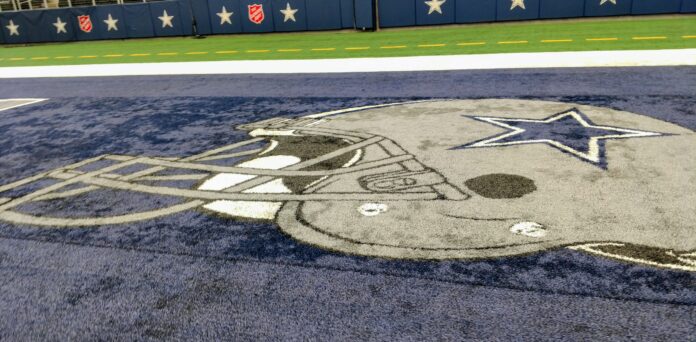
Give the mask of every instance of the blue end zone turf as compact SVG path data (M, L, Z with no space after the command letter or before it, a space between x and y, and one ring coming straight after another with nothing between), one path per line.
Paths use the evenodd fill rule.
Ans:
M529 255L472 261L407 261L345 255L301 243L282 233L273 223L232 220L195 209L133 224L93 228L51 228L13 225L0 221L0 245L1 303L23 303L26 312L15 316L8 309L1 312L0 337L26 337L32 329L39 339L43 328L56 326L59 337L75 333L89 337L120 336L165 338L234 337L246 339L302 337L399 339L416 336L426 339L551 338L646 337L671 339L687 336L696 299L696 274L620 262L562 248ZM0 112L0 178L4 184L102 154L181 158L246 139L248 133L233 129L238 125L276 117L293 117L352 107L434 98L410 87L397 91L400 75L334 76L361 81L368 89L376 84L391 88L389 97L356 96L365 89L351 88L352 97L343 97L344 89L331 84L323 89L309 77L293 91L323 96L284 96L281 88L262 89L263 78L246 86L259 91L258 96L187 96L189 87L197 82L204 88L227 83L226 89L212 91L232 93L251 78L182 77L114 79L116 97L101 97L99 85L110 79L22 80L10 88L11 80L2 81L3 94L48 97L48 101ZM453 72L450 79L424 78L422 83L438 90L439 98L505 97L573 103L628 110L696 130L693 97L678 90L661 93L654 90L689 81L694 69L656 68L640 70L655 77L642 93L591 86L619 81L609 72L584 71L591 81L566 70L552 76L550 71L493 72L487 76L474 72ZM67 202L55 212L117 214L168 202L168 198L113 191L107 194L122 207L100 207L98 197L90 201L95 207L73 207ZM497 82L479 83L468 92L436 85L458 80L466 82L492 75ZM151 81L170 88L157 96L141 95L130 85ZM82 316L64 323L55 316L66 307ZM29 312L51 322L39 328L27 322ZM576 84L576 95L568 95L565 88L552 86L567 81ZM62 94L51 89L59 82L67 83ZM67 96L72 86L83 90L79 96ZM660 73L675 73L674 79L661 79ZM57 284L42 297L42 287ZM38 208L28 206L22 209L30 213ZM595 325L583 324L595 317ZM645 321L630 319L635 314Z

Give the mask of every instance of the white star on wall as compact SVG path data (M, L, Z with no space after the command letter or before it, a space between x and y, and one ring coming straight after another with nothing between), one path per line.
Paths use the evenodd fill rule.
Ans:
M280 10L280 11L284 16L284 22L288 22L286 21L291 20L296 23L295 14L297 11L298 13L298 9L292 9L289 3L286 3L286 7L284 10Z
M9 34L10 36L15 35L19 36L19 32L18 30L20 26L15 24L14 24L13 20L9 20L9 25L5 26L9 31Z
M232 24L231 17L234 13L235 12L227 12L226 8L224 5L221 10L221 12L217 13L217 16L220 17L220 25L224 25L226 23L231 25Z
M600 6L607 2L610 2L615 5L617 4L616 0L601 0L600 2Z
M63 33L67 33L66 27L67 23L62 21L60 17L57 17L56 23L51 24L56 27L57 32L56 33L58 34Z
M512 10L517 7L521 8L522 10L526 10L525 3L524 5L524 0L512 0L510 10Z
M118 19L114 19L110 13L109 12L107 20L103 20L103 21L107 26L107 31L112 31L110 30L118 31L117 22L119 21Z
M439 14L443 14L441 7L446 1L447 0L432 0L428 1L425 1L425 4L429 6L428 16L434 12L438 12Z
M162 28L164 28L168 27L173 28L172 18L173 20L174 16L169 16L166 10L164 10L162 16L158 17L162 22Z

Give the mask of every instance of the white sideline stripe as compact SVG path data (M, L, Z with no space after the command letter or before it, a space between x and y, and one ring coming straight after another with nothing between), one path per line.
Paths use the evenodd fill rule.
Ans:
M364 58L289 60L263 60L192 62L146 63L21 67L8 67L0 68L0 78L76 77L97 76L190 75L231 74L304 74L327 73L385 72L463 70L539 68L607 67L656 66L677 66L696 65L696 49L668 49L662 50L591 51L575 52L512 53L467 55Z

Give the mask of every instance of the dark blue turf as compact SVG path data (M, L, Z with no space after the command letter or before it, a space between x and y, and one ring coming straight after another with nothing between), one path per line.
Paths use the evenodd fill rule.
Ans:
M609 107L651 116L696 130L696 73L694 68L631 68L623 69L589 69L312 76L154 77L1 80L1 97L49 97L49 101L0 113L0 179L5 183L104 153L173 157L187 156L247 138L244 133L233 130L234 125L282 115L301 115L342 108L424 98L478 98L501 97L548 100ZM431 287L418 285L403 293L412 284L439 284L466 298L474 285L509 292L477 294L478 310L485 310L485 296L490 295L505 316L505 300L539 295L567 306L566 310L593 310L589 300L619 299L607 303L632 303L649 311L664 303L686 316L672 315L674 321L654 316L653 321L622 323L649 332L651 324L660 324L670 338L683 336L696 301L696 274L622 263L564 249L524 256L482 261L413 262L340 255L299 243L280 233L273 224L240 222L194 211L136 224L88 229L51 229L0 224L0 273L7 277L2 285L13 287L28 283L32 296L19 300L16 294L0 294L0 304L26 301L30 309L54 317L55 309L38 310L41 302L37 284L49 281L44 274L57 273L68 287L52 295L62 298L56 302L74 306L91 297L92 304L74 309L88 315L101 305L117 305L119 314L131 305L157 325L171 318L157 314L157 300L149 307L142 308L140 296L165 291L168 285L149 284L146 289L127 289L128 278L104 261L81 270L71 265L46 266L49 259L72 260L78 252L89 260L96 247L139 254L113 256L124 260L119 268L155 267L152 277L164 277L168 271L151 265L169 262L177 268L213 266L238 270L240 263L274 275L274 283L295 282L313 292L322 283L326 291L346 291L392 276L388 284L409 298L435 298ZM422 327L413 313L426 307L425 303L406 308L401 317L392 310L366 324L367 336L399 339L408 337L511 338L517 333L528 338L552 337L610 337L589 327L564 332L561 328L530 330L525 324L542 324L539 318L514 322L498 335L476 335L493 325L473 316L453 319L463 313L445 301L436 308L442 336ZM177 201L115 192L92 194L95 207L71 207L69 201L58 207L23 206L22 212L40 211L57 216L95 211L114 214ZM219 336L253 337L310 336L326 339L342 332L339 328L299 334L300 327L276 326L274 332L235 327L231 330L212 325L193 332L182 327L167 327L161 336L146 333L148 327L128 325L128 329L141 332L135 336L191 338L210 331L227 332ZM197 311L207 303L189 288L198 284L223 287L206 300L216 302L230 300L229 279L193 279L183 274L173 275L175 300L183 295ZM300 312L325 309L331 299L315 302L308 293L291 298ZM20 318L15 325L0 324L0 335L25 337L30 325ZM388 297L360 296L351 313L374 310L364 300L388 302ZM81 324L66 325L60 336L87 332L89 325L85 319ZM313 320L305 320L283 304L282 309L292 322L312 328ZM277 290L273 293L234 292L235 300L257 296L282 297ZM80 272L103 274L95 284L80 285ZM25 256L15 250L17 244L32 244L35 255ZM347 283L336 284L336 272L360 275ZM379 330L392 323L403 327L402 335ZM124 328L108 324L97 331L110 334ZM240 273L238 281L260 277L249 270ZM530 305L549 314L554 310L534 301ZM312 279L291 281L295 275L309 272ZM104 199L112 200L121 206L103 206ZM633 308L617 313L623 321ZM272 320L267 310L256 319ZM613 333L617 338L630 336L626 331ZM40 259L39 265L30 266L29 258ZM124 291L134 291L134 297L124 297ZM609 317L598 323L611 325ZM325 317L340 322L342 317Z

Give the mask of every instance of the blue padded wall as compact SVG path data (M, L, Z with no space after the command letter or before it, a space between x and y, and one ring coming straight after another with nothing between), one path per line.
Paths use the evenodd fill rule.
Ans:
M215 34L223 34L238 33L242 32L242 25L243 15L247 14L241 10L239 0L209 0L208 5L211 31Z
M307 16L307 30L318 30L339 29L342 27L341 18L341 9L339 0L306 0Z
M343 29L350 28L354 28L354 0L340 0L341 24Z
M21 12L4 12L0 14L0 27L3 31L5 42L9 44L17 44L29 42L29 36L31 31L29 22ZM10 21L13 27L16 26L16 31L12 32L6 27L10 25Z
M374 29L374 24L373 15L374 17L373 8L373 0L355 0L355 25L356 29L363 30Z
M630 14L631 8L631 0L586 0L585 5L585 16L605 16L626 15Z
M696 13L696 0L683 0L683 2L681 8L681 13Z
M243 32L259 33L262 32L272 32L274 29L274 25L271 1L269 0L240 0L240 15L242 22L242 28ZM250 6L254 5L262 5L260 13L263 13L256 22L252 21L250 15Z
M41 27L42 18L44 15L44 11L35 10L33 11L29 11L23 12L24 16L24 20L27 22L27 26L24 28L31 28L25 31L29 31L21 33L27 33L26 38L28 42L35 42L46 41L48 34L51 29L48 27Z
M155 35L160 37L165 36L179 36L183 35L181 19L181 12L179 8L179 3L175 1L163 1L161 2L155 2L149 3L150 7L150 13Z
M38 10L18 12L6 12L0 13L0 33L3 42L10 44L15 44L39 42L54 41L66 41L75 40L75 32L71 25L74 19L68 10L62 9L56 9L52 10ZM16 32L9 30L10 20L16 28ZM61 17L59 23L57 17Z
M4 36L5 35L4 31L7 30L3 27L0 27L1 28L0 31L0 44L5 44L6 42ZM0 22L2 22L2 17L0 14Z
M178 2L179 4L180 18L183 35L192 35L193 31L192 24L193 26L192 16L193 16L189 5L186 1L180 0L172 0Z
M565 18L582 17L584 14L584 0L540 0L540 7L539 18Z
M496 20L496 0L456 0L456 17L455 19L457 23L491 22Z
M211 23L214 22L217 16L211 18L209 11L208 1L202 0L179 0L181 9L183 30L185 34L192 33L193 31L193 18L196 22L197 34L206 35L213 33L211 27Z
M675 13L679 12L681 8L682 0L634 0L632 6L631 14L656 14L671 13Z
M307 14L305 0L274 0L272 1L275 30L280 32L289 31L302 31L307 30ZM289 12L287 17L281 10L286 11L288 10L288 3L290 6L290 10L295 12Z
M411 26L416 25L416 4L414 0L380 0L378 9L380 25L382 27L390 27Z
M136 38L151 37L155 36L148 3L137 3L135 4L129 4L123 5L123 10L125 21L127 34L129 38Z
M418 0L416 3L416 21L417 25L453 24L455 20L455 1L450 0L441 2L441 0L429 1ZM430 5L426 4L430 2Z
M498 21L519 20L524 20L537 19L539 16L539 0L497 0L497 12L496 17ZM513 9L513 4L515 5Z

